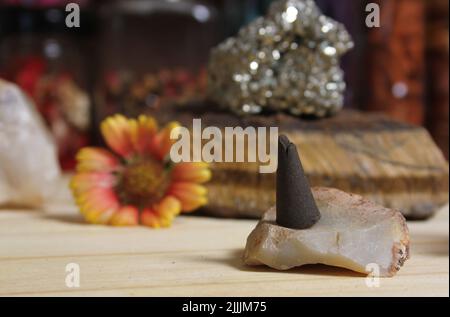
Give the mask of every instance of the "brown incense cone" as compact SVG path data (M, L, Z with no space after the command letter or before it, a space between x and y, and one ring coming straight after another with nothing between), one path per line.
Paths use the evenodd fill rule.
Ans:
M289 228L296 229L306 229L312 227L320 218L320 213L317 207L301 163L299 157L296 147L284 134L279 137L278 152L278 162L276 184L276 221L278 225Z

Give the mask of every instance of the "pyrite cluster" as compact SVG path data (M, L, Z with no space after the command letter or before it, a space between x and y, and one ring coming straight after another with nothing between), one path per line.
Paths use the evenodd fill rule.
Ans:
M265 111L287 111L294 115L309 115L321 117L337 112L343 105L343 92L345 88L343 73L339 65L339 57L354 46L350 36L343 25L323 15L312 0L281 0L272 4L266 17L261 17L241 29L236 37L229 38L212 50L208 69L209 79L209 96L217 103L239 114L253 114Z

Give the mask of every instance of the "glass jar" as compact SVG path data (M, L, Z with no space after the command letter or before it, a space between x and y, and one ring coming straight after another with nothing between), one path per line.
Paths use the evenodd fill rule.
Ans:
M96 93L97 122L108 115L118 112L131 116L135 116L148 110L158 111L168 105L190 103L202 99L206 89L206 65L210 49L217 43L217 10L206 2L185 0L156 0L152 1L138 0L119 1L104 6L101 10L101 27L99 45L100 55Z
M73 169L75 162L75 155L78 150L89 143L90 116L91 104L88 92L88 68L83 53L84 42L90 26L89 20L86 16L86 12L82 12L83 23L79 29L68 29L65 24L65 7L57 1L50 1L51 7L47 5L48 1L26 1L26 5L17 4L2 6L0 10L0 77L15 83L32 98L38 110L42 115L56 141L60 162L63 169Z

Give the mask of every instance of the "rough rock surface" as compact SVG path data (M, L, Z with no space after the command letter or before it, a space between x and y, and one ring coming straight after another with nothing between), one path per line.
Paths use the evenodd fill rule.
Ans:
M272 3L265 17L260 17L243 27L235 37L228 38L212 50L208 70L209 75L208 86L210 98L223 107L241 115L275 111L286 111L296 116L304 115L322 117L335 113L343 107L343 93L345 89L344 74L339 65L339 58L354 46L350 35L342 24L324 15L312 0L280 0Z
M46 128L30 99L15 85L0 79L0 205L13 205L37 207L43 204L57 186L60 175L60 168L57 160L56 149Z
M269 209L248 237L244 257L245 263L249 265L259 265L264 264L276 269L285 270L306 264L314 264L318 263L346 268L357 272L368 273L366 266L372 263L378 264L380 276L394 276L409 256L409 232L404 218L399 211L382 207L357 195L351 194L335 189L318 187L313 189L313 194L322 217L313 227L303 230L290 229L277 225L275 221L276 213L275 208Z

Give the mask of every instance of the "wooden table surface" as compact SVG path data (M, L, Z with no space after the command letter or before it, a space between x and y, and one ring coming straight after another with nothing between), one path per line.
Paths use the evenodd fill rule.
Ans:
M408 222L412 240L412 257L394 278L381 278L379 287L368 287L364 276L343 269L317 265L308 266L281 272L264 267L248 267L242 264L241 257L247 236L256 224L256 220L237 220L187 216L178 217L171 229L154 230L143 227L117 228L84 224L75 207L71 203L54 204L43 211L15 210L0 209L0 295L39 296L109 296L124 295L147 296L408 296L449 296L449 229L448 206L439 211L435 217L425 222ZM70 263L77 263L80 269L80 288L70 288L66 286L66 266Z

